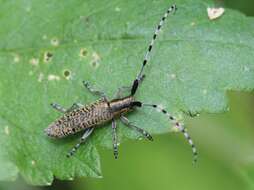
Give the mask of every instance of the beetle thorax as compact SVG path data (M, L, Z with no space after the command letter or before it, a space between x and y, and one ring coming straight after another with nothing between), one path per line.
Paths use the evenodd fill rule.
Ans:
M111 101L110 102L110 107L112 112L114 116L124 113L128 112L133 110L133 103L135 100L133 96L129 96L119 99L114 99Z

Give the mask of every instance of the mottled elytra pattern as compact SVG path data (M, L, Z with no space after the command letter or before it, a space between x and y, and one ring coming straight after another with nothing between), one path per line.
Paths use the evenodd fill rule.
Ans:
M107 102L102 100L100 100L96 102L86 106L78 106L78 104L75 110L75 108L65 111L64 115L58 119L54 122L46 129L49 136L60 138L63 137L76 133L87 128L93 127L93 126L102 124L107 121L112 119L114 114L110 112L109 109ZM58 107L54 107L59 110L61 109L64 110L66 109L61 108L60 109L58 104ZM51 105L55 105L57 104L53 104Z
M148 62L150 54L153 48L154 43L162 27L164 22L170 13L175 13L176 9L176 5L172 5L165 13L161 19L156 29L144 58L142 66L140 71L130 87L120 87L117 92L115 98L111 100L102 92L94 88L86 81L83 82L84 87L94 94L100 96L100 100L89 105L83 105L75 102L68 110L55 103L51 104L53 108L64 114L45 129L46 134L52 137L61 138L78 132L84 130L84 133L79 143L75 145L67 155L69 157L73 155L80 146L92 133L96 127L102 126L103 123L112 122L112 138L114 154L114 158L118 158L118 152L117 131L116 118L120 118L121 122L128 127L136 131L142 135L147 139L151 141L153 140L152 136L147 131L132 124L125 115L129 112L134 111L136 108L147 107L155 108L167 116L174 126L182 132L190 145L191 145L194 158L193 161L196 162L197 158L197 152L194 143L184 127L176 118L163 109L154 104L143 103L135 100L134 96L140 84L144 78L143 70ZM130 94L129 96L122 96L122 91L128 90Z

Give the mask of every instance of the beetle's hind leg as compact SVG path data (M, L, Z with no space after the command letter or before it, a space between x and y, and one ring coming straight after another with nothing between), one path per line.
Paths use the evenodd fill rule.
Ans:
M75 153L82 143L84 143L86 139L90 136L94 129L95 128L89 128L87 129L86 129L82 137L81 136L80 142L75 145L70 151L67 155L67 157L69 157L73 156L74 152Z
M70 108L66 109L60 105L56 103L51 103L51 106L58 111L62 113L66 113L74 110L75 109L82 107L83 105L79 103L73 103L73 104Z
M67 110L60 105L56 103L51 103L50 105L55 109L60 112L62 113L66 113Z
M112 138L113 146L114 156L116 160L118 157L118 152L117 137L116 127L116 123L115 119L112 119Z
M81 107L82 107L84 106L80 103L73 103L73 104L69 109L68 107L67 112L70 112Z
M140 133L141 134L146 138L151 141L153 141L153 139L151 135L146 131L145 130L134 125L127 119L129 118L127 118L122 115L121 114L120 119L122 122L124 124L128 127L133 129Z

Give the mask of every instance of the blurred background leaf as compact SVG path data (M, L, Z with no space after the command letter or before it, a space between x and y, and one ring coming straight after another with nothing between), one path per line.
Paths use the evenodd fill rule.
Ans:
M126 10L120 6L122 1L113 5L102 1L99 5L103 8L96 12L98 5L90 3L65 4L61 6L54 2L38 2L30 4L30 1L16 2L15 14L11 14L12 2L2 3L0 7L7 16L2 17L3 27L1 36L1 67L2 72L0 87L1 105L1 118L0 123L3 128L1 132L1 146L2 179L14 179L18 172L31 184L49 184L53 178L53 174L62 179L70 179L74 176L82 176L101 177L99 156L94 144L99 144L111 148L111 130L101 129L79 152L76 159L63 161L66 152L75 142L76 137L61 141L50 141L42 133L42 129L58 115L49 108L49 102L56 101L66 106L71 105L74 100L85 102L92 100L91 96L83 90L80 83L83 78L106 88L107 93L111 95L118 86L128 84L137 72L141 62L147 43L150 39L155 24L169 3L160 1L148 3L140 2L136 4L129 3ZM199 148L200 158L198 166L193 168L191 164L190 151L181 136L175 134L156 136L156 142L151 144L144 141L128 142L122 145L120 151L121 157L118 161L113 160L111 151L100 149L104 179L89 179L71 182L66 184L58 183L56 187L74 188L81 189L85 187L92 189L111 188L125 188L142 189L167 188L196 189L252 188L253 165L251 148L253 144L252 138L253 132L252 128L253 96L244 94L232 93L230 105L232 109L229 113L218 115L202 115L198 118L188 120L187 125ZM180 109L195 111L205 110L210 111L218 111L226 108L225 89L249 88L253 85L253 56L251 48L231 46L238 41L252 48L253 42L253 19L247 19L238 12L227 10L226 14L218 21L209 23L206 17L206 7L214 4L202 1L176 1L181 10L168 23L155 50L152 62L147 71L149 75L138 96L147 101L156 101L168 107L174 112ZM165 120L155 114L145 111L137 115L131 115L143 127L154 133L161 133L169 131ZM227 68L218 67L215 73L200 72L201 65L212 59L216 60L214 66L222 66ZM169 81L163 74L164 70L176 71L176 76L185 76L186 83ZM213 45L207 41L202 45L194 43L200 38L208 40L218 39L227 44ZM3 189L18 187L26 189L21 180L14 184L2 183ZM122 127L120 132L131 138L138 138L135 134ZM190 39L195 39L188 43L184 40L180 47L175 46L174 39ZM134 45L121 42L121 38L138 41ZM212 87L206 91L210 97L204 97L201 87ZM66 70L71 71L70 81L63 75ZM46 58L47 52L54 54L48 64ZM109 79L119 78L120 75L122 80L103 80L111 72ZM204 55L209 54L209 59L195 49L203 48ZM161 79L161 86L150 85ZM149 10L145 18L150 18L144 22L144 10ZM112 17L112 12L119 15L119 9L122 16ZM168 57L171 57L172 64L167 64ZM81 15L87 11L93 16ZM227 48L228 54L219 54ZM114 23L110 29L105 26ZM204 23L198 24L202 17ZM192 73L188 73L192 64ZM147 112L151 119L147 121ZM126 13L131 9L133 14ZM179 49L183 50L179 57ZM33 31L32 35L27 31ZM242 38L242 32L246 38ZM9 152L5 154L7 147ZM214 76L218 81L213 80Z

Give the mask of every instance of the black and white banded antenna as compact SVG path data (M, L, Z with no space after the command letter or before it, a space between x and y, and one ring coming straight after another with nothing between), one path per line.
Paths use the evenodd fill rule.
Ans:
M165 13L161 19L153 35L153 37L151 41L149 46L144 58L142 66L140 71L133 83L131 91L131 95L134 95L136 93L139 83L142 79L144 77L143 72L145 66L149 60L150 54L152 50L154 43L166 19L170 13L175 13L175 12L177 9L175 4L171 6L170 6Z
M164 109L155 104L147 104L143 103L141 106L151 107L152 108L156 109L160 112L166 115L171 122L184 136L188 143L191 147L192 149L193 159L193 163L194 165L197 161L198 153L195 145L191 137L184 126L177 120L177 118L172 115Z

